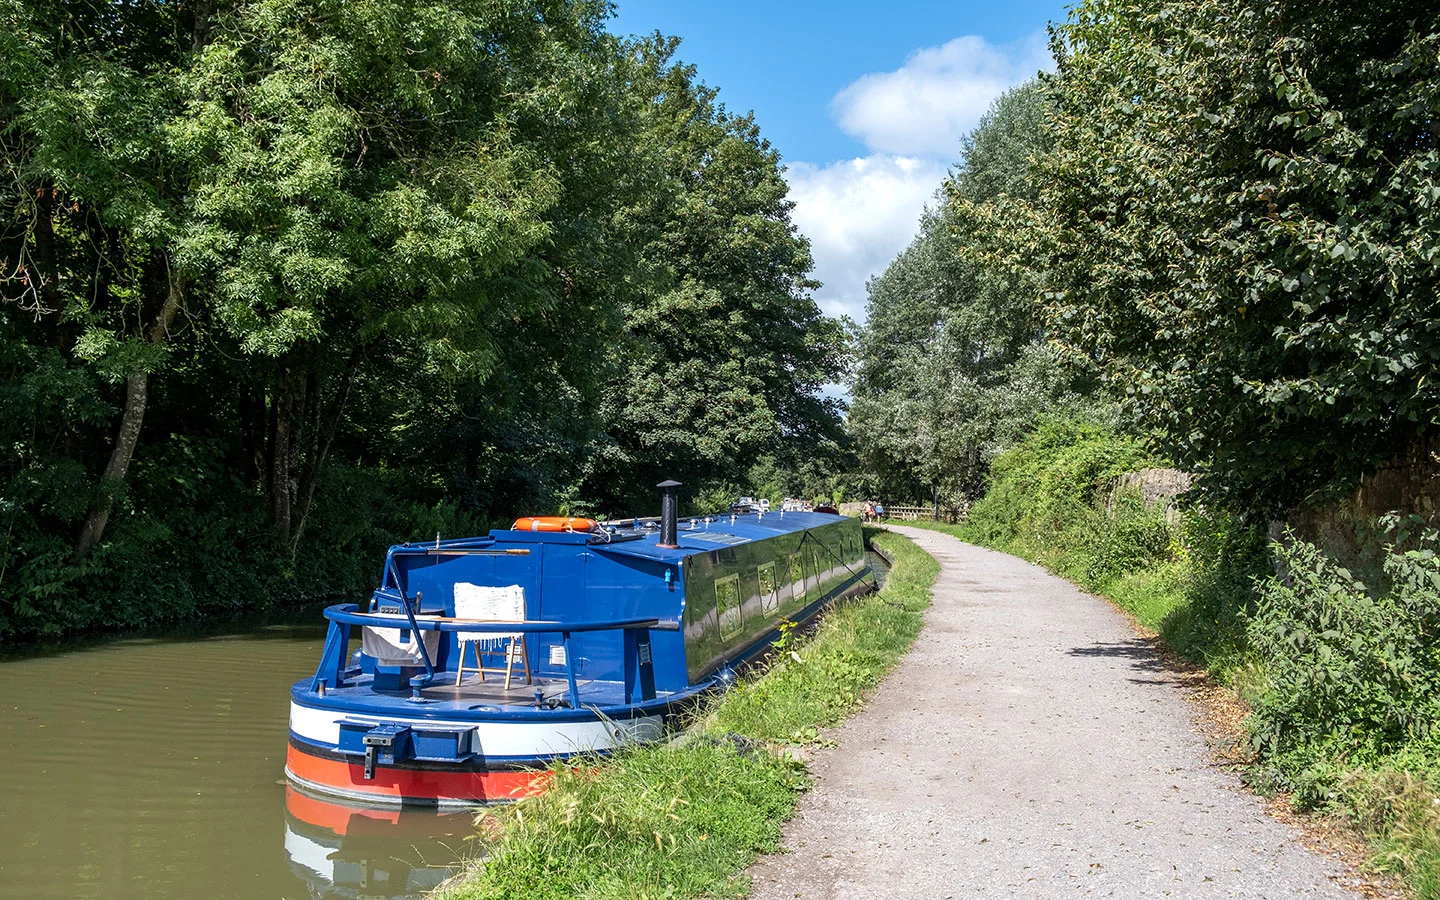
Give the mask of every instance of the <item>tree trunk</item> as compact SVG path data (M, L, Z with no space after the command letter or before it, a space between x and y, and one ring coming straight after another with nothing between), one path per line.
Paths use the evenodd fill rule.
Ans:
M206 47L209 41L211 18L214 11L214 3L209 0L201 0L195 7L194 17L192 27L192 54L197 54Z
M256 484L265 484L268 468L265 455L266 411L263 394L258 394L252 385L242 382L239 387L238 406L242 439L242 451L248 477Z
M36 300L36 311L57 312L60 308L58 277L54 248L54 202L57 193L54 187L43 186L37 190L36 212L33 236L35 249L34 261L37 265L29 273ZM56 328L56 336L63 334L64 328Z
M271 437L271 489L272 517L277 536L283 541L289 542L291 531L291 495L290 491L291 427L294 399L288 371L282 378L272 400L273 418Z
M101 480L102 496L89 512L78 537L71 563L79 562L104 535L117 493L123 482L137 445L148 401L149 373L139 369L127 376L125 405L115 444ZM167 274L168 292L162 308L146 334L147 341L157 344L164 343L181 301L182 286L178 278L173 273Z
M317 413L311 436L311 444L297 494L297 517L290 550L292 555L296 552L308 518L322 466L335 437L355 375L367 352L367 347L362 345L353 351L340 384L329 408L323 414L319 413L321 406L318 388L312 392Z

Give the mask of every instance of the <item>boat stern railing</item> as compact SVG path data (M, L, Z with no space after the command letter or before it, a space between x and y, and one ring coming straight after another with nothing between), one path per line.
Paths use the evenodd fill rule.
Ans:
M327 689L344 687L352 626L375 627L417 631L513 634L560 633L564 652L569 704L575 709L581 708L571 643L572 635L590 632L621 631L623 636L624 695L627 703L639 703L656 698L651 631L679 631L679 622L650 618L584 621L481 621L423 614L417 616L408 603L402 605L404 614L362 612L356 603L331 605L323 612L330 624L320 664L311 683L311 691L319 693ZM435 680L436 672L422 639L416 637L426 670L421 686L427 686Z

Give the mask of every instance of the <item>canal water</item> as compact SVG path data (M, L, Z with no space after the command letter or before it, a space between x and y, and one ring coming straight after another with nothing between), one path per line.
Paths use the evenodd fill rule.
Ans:
M891 568L888 561L874 550L866 549L864 555L867 564L871 569L877 583L882 587L885 583Z
M317 801L288 791L283 779L289 685L313 670L325 637L322 626L278 626L207 639L122 641L43 657L0 662L0 899L9 900L212 898L219 900L417 897L444 879L470 848L473 818L469 814L382 813Z
M462 858L475 855L471 814L365 810L306 797L287 788L283 775L290 684L313 671L323 645L324 627L318 625L277 625L206 638L126 640L46 656L0 662L0 900L191 900L317 900L321 898L416 898L449 876ZM866 554L881 582L889 568L879 556Z

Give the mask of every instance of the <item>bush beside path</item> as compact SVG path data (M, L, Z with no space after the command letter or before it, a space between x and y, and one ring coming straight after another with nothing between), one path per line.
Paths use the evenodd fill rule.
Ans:
M1351 897L1352 879L1338 862L1302 847L1297 831L1269 816L1233 775L1215 768L1178 681L1115 608L1029 563L931 531L891 526L939 559L941 566L925 631L869 705L837 731L838 749L821 754L814 768L818 787L801 801L800 814L786 829L787 854L768 858L751 870L758 899L1013 896Z

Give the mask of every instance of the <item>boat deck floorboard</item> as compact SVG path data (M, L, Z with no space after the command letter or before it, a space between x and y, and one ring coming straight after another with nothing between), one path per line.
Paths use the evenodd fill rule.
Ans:
M568 683L562 678L535 677L528 686L522 678L514 680L509 690L505 690L503 677L488 676L483 683L476 676L468 676L457 687L452 673L447 677L443 676L434 684L420 690L421 705L432 711L466 711L489 707L512 710L536 708L536 693L540 693L543 701L569 701ZM370 675L348 679L343 687L330 689L328 697L364 702L378 713L392 714L403 710L414 712L416 704L409 691L378 691L373 689ZM581 705L586 706L610 707L624 704L624 685L618 682L598 680L578 680L577 684Z

